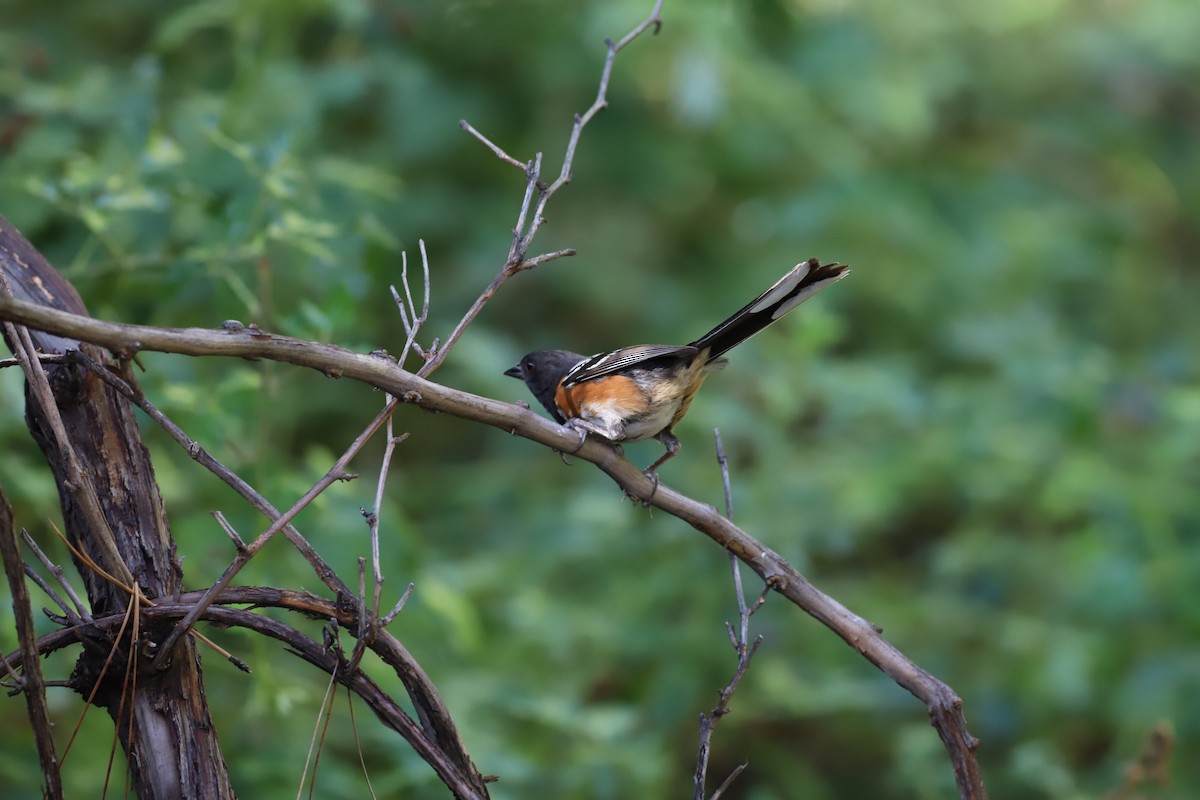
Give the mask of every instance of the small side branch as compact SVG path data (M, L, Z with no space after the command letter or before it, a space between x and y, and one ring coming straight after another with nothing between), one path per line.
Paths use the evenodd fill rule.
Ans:
M52 574L62 587L74 605L75 613L83 622L90 622L92 618L90 612L66 577L62 567L51 560L25 529L21 529L20 534L25 544L35 555L47 570ZM72 612L63 604L56 600L70 617Z
M749 667L750 662L764 638L760 634L752 643L748 641L750 617L763 605L770 590L770 585L765 586L758 598L751 606L745 601L738 557L728 550L739 616L739 622L736 632L733 625L726 621L727 634L738 658L737 666L732 678L720 692L717 703L708 715L700 714L700 729L696 771L694 777L694 800L717 800L748 765L744 762L732 772L711 796L706 798L707 771L711 749L711 739L714 731L721 718L729 712L729 702ZM719 430L715 429L716 455L722 478L725 497L726 518L732 520L732 500L728 464Z
M379 611L384 577L381 564L379 535L384 493L395 447L408 438L408 433L394 436L391 417L387 420L385 448L377 482L373 510L362 510L368 525L370 536L373 593L370 614L366 612L365 566L363 560L359 558L359 628L358 639L350 661L350 668L356 668L367 645L373 641L381 624ZM411 591L412 583L402 599L389 615L388 622L395 616ZM392 403L392 398L388 396L387 403Z
M403 300L394 285L390 286L390 291L400 313L407 337L405 344L397 361L403 367L411 350L415 350L423 359L430 359L437 348L436 341L428 353L415 340L421 327L428 319L431 291L429 262L424 240L419 240L423 277L423 301L421 313L417 313L408 276L408 267L407 252L402 252L402 271L401 282L404 288L404 296Z
M38 361L43 364L58 364L64 362L65 356L61 354L42 353L38 352L37 357ZM8 358L0 359L0 369L17 366L21 366L22 362L19 358L12 357Z
M529 269L539 265L559 258L573 256L577 254L576 250L569 248L547 253L526 259L522 265L524 269Z
M464 119L459 121L459 126L477 139L487 147L501 160L516 167L523 172L528 172L528 165L521 162L511 156L474 127Z

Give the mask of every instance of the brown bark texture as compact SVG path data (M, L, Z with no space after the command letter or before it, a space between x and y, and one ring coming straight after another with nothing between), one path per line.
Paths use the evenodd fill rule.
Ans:
M26 411L27 425L45 456L58 487L66 536L72 545L114 577L135 579L145 597L168 597L180 591L182 575L149 455L143 444L130 404L101 380L72 364L44 365L55 410L48 413L27 382ZM141 642L161 641L172 624L145 619L131 648L132 624L119 637L96 632L81 651L71 682L85 696L91 692L115 643L115 654L92 700L111 714L129 762L133 789L142 800L235 797L206 702L201 667L192 639L184 637L176 646L166 670L149 671L151 653L141 652ZM15 297L77 314L88 314L77 292L4 218L0 216L0 278ZM131 601L129 593L76 558L94 616L124 612ZM113 359L101 348L41 332L28 331L35 349L48 354L80 349L102 364L113 365ZM129 691L124 679L132 657L137 691ZM55 431L51 415L60 416L65 439ZM20 345L6 331L5 339L15 353ZM98 507L103 525L94 513Z

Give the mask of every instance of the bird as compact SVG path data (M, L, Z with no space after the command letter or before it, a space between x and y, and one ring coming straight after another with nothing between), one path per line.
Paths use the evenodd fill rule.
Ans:
M656 438L663 444L667 451L644 472L655 479L660 466L678 453L681 444L672 429L679 423L706 377L727 364L724 354L782 317L808 298L850 274L847 265L835 262L825 263L813 258L796 265L773 285L708 332L686 345L640 344L587 356L558 348L531 352L503 374L522 380L555 421L579 433L581 447L590 433L616 444Z

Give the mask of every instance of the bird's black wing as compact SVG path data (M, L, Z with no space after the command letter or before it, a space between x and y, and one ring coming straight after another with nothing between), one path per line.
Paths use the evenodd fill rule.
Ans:
M636 345L604 353L596 354L576 365L563 377L562 384L567 386L621 372L649 362L671 357L682 359L689 359L699 352L697 348L689 345Z

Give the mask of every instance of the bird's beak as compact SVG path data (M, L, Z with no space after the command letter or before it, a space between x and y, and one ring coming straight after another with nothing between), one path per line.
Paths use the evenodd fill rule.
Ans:
M505 371L503 374L507 376L519 379L524 379L521 370L521 365L517 364Z

